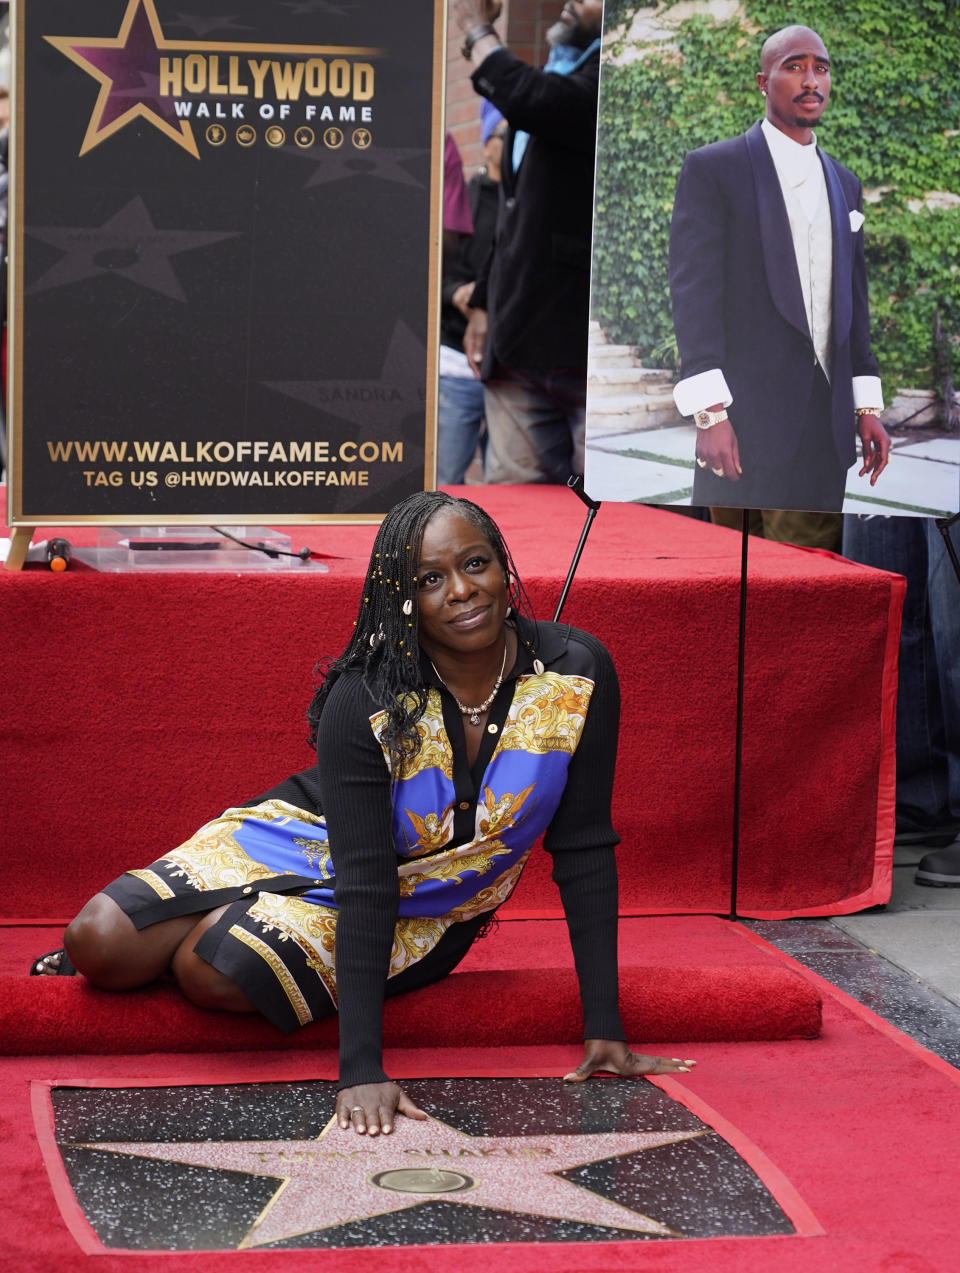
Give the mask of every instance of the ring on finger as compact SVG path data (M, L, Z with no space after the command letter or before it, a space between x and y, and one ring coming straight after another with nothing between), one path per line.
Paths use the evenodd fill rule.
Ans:
M355 1106L356 1107L351 1107L350 1112L351 1115L358 1113L363 1114L364 1112L363 1107Z
M721 467L712 467L711 471L718 477L724 477L724 469Z
M696 457L697 466L703 469L707 467L707 462L700 457Z

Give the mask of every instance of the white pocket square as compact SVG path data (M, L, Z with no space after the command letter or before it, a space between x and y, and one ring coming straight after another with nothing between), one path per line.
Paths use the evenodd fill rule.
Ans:
M858 210L851 210L849 213L850 226L851 232L855 233L860 230L865 220L864 215Z

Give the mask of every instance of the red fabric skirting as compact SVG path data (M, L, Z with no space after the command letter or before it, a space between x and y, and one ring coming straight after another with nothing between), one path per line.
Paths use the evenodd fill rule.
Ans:
M0 830L6 870L0 915L8 920L70 917L88 895L124 869L152 861L228 805L253 797L310 760L303 714L317 657L340 650L349 635L373 527L294 527L294 547L307 543L329 554L330 573L100 574L77 567L58 577L42 569L0 573L0 713L5 771ZM759 916L838 913L882 902L889 894L893 817L893 756L896 656L903 580L826 554L750 541L739 912ZM607 504L597 518L563 617L600 635L614 654L624 699L613 823L621 833L621 910L626 913L725 912L729 910L740 541L736 533L642 506ZM478 487L465 492L497 517L540 615L550 618L582 525L582 505L564 488ZM515 915L558 913L546 855L536 852L508 910ZM93 539L93 530L65 530L74 543Z

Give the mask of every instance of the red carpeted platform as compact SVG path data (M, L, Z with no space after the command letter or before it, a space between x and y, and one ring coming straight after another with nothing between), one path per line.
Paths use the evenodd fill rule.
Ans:
M69 918L83 899L122 869L151 861L223 807L255 795L309 760L303 715L316 658L342 648L351 626L373 527L294 528L294 546L306 543L329 554L330 573L100 574L77 567L57 577L42 569L0 573L0 727L5 765L0 835L7 867L1 914L7 921ZM823 554L751 540L746 657L746 698L739 912L765 917L846 912L884 901L888 897L893 829L893 758L896 664L902 580ZM740 535L644 506L607 504L597 518L564 617L604 638L618 666L624 696L614 822L621 834L621 908L624 913L725 913L729 910ZM565 488L475 487L465 491L499 520L541 616L550 617L582 526L582 504ZM507 913L557 914L557 903L544 854L535 854ZM64 531L77 542L93 540L92 529Z
M740 928L712 916L623 920L620 941L620 1003L628 1037L650 1036L669 1042L773 1040L814 1037L820 1031L820 997L797 972L772 961L743 939ZM191 1006L170 983L120 995L94 990L82 977L32 978L25 975L31 958L45 950L49 929L8 930L24 959L16 970L0 969L0 1055L239 1051L262 1049L336 1049L338 1026L332 1017L285 1037L261 1017L211 1013ZM582 1017L565 924L560 921L511 922L474 947L459 970L443 981L412 994L388 1000L384 1012L385 1046L515 1046L538 1040L575 1043L582 1038Z

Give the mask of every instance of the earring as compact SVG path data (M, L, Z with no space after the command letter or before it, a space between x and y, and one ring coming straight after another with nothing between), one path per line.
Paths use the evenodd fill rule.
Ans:
M404 615L409 616L412 614L413 608L412 600L408 598L403 602L402 611Z

